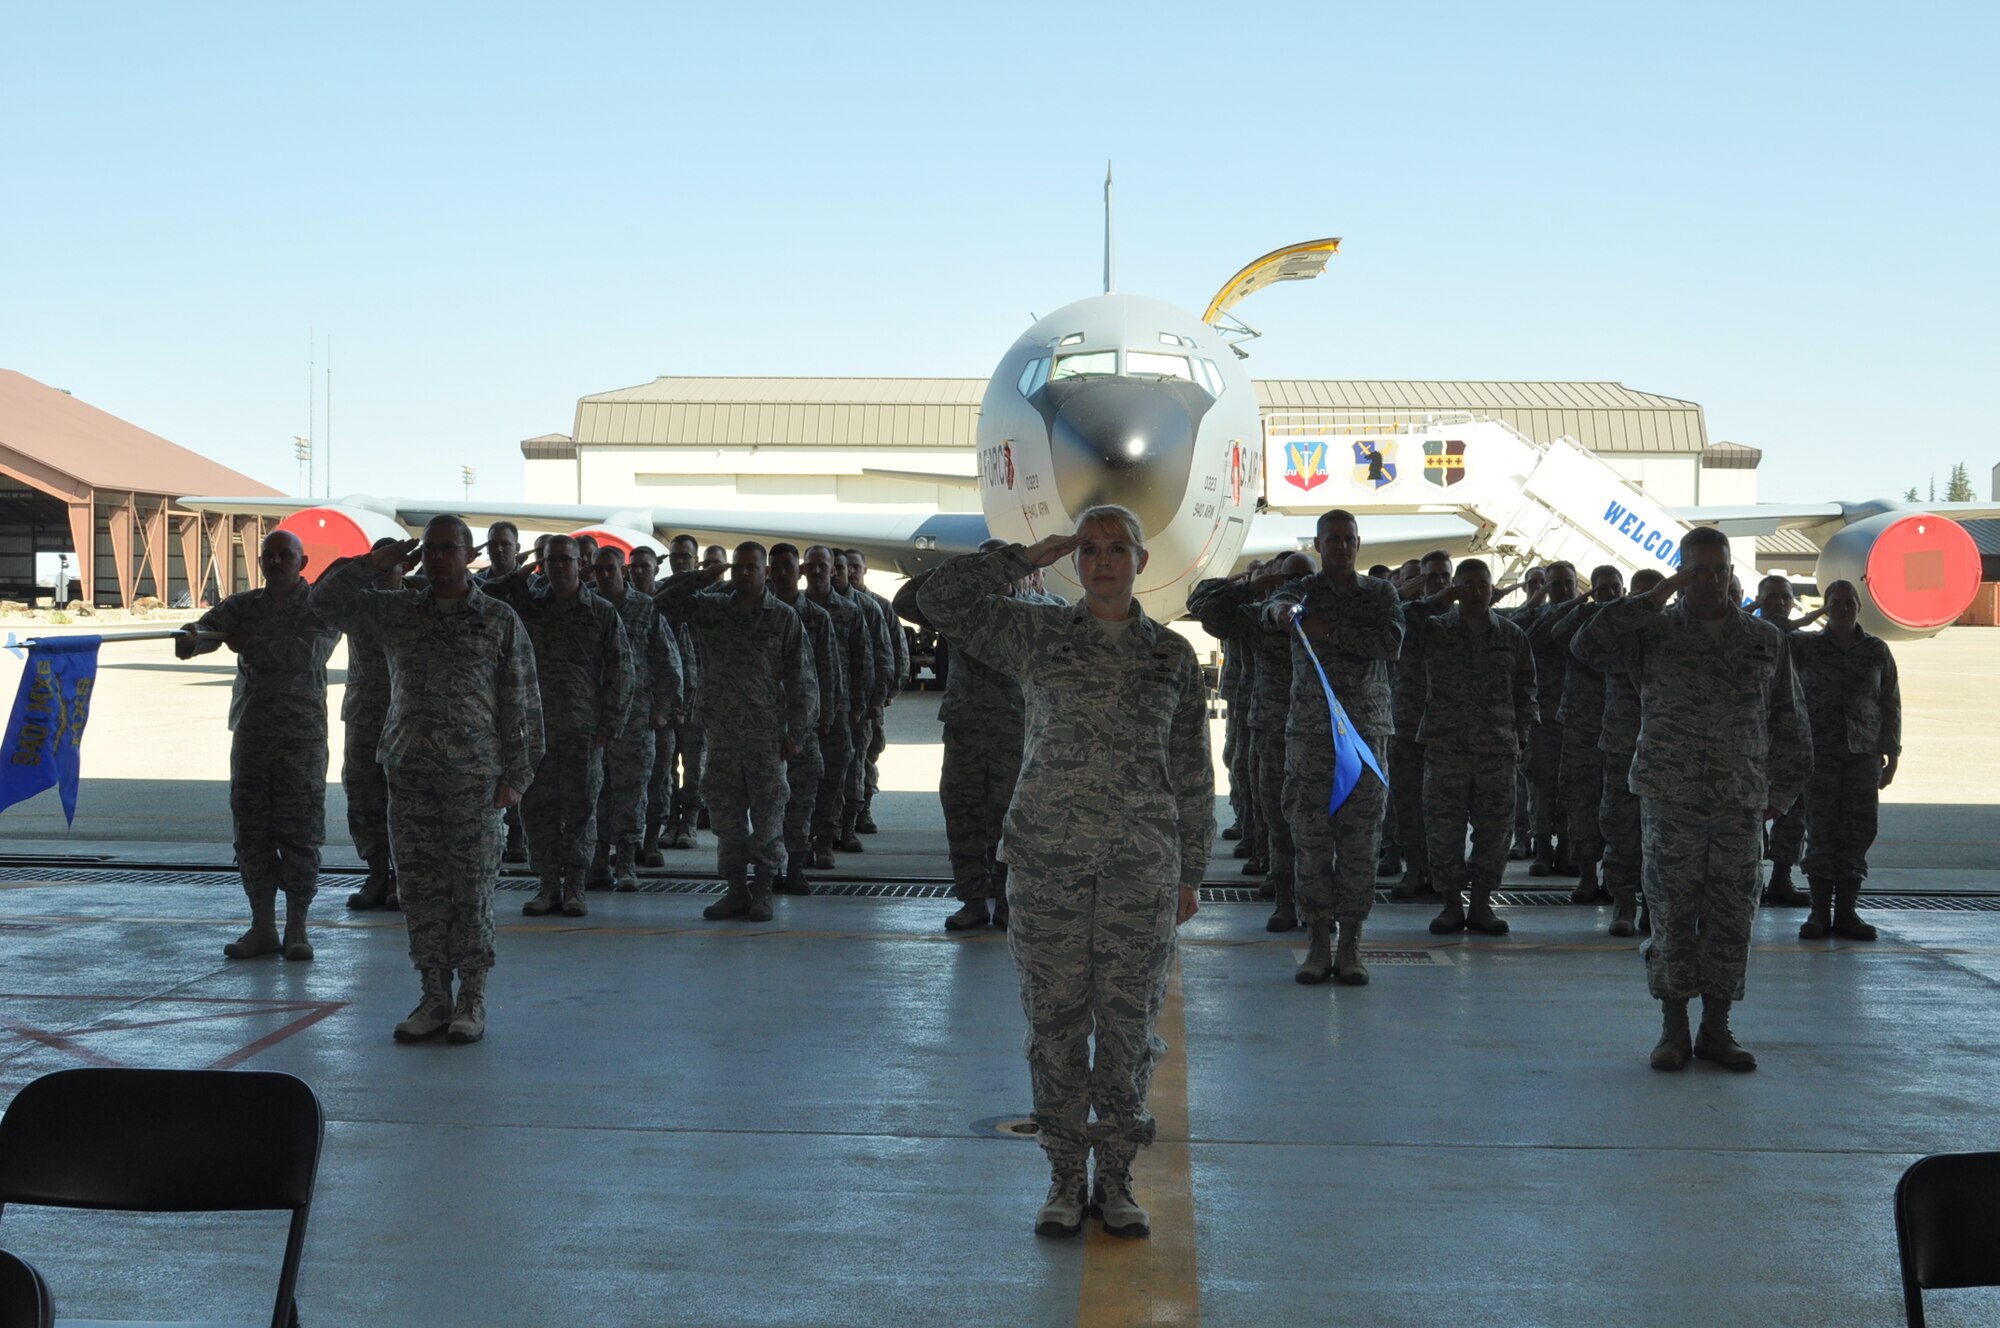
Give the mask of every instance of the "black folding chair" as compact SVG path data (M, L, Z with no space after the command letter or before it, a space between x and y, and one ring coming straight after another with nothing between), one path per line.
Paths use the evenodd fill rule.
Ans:
M1929 1155L1908 1167L1895 1191L1895 1216L1908 1325L1924 1328L1923 1290L2000 1286L2000 1238L1993 1233L2000 1220L2000 1152Z
M0 1250L0 1328L51 1328L54 1322L53 1301L45 1280L33 1266L7 1251Z
M298 1318L294 1295L323 1137L323 1114L309 1086L291 1075L264 1072L82 1068L48 1074L23 1088L0 1119L0 1212L8 1204L149 1212L289 1211L291 1218L270 1328L296 1328Z

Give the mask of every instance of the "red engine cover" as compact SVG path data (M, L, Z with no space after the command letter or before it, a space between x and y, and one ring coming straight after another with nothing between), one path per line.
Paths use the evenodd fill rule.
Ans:
M1915 630L1949 626L1971 603L1981 578L1981 559L1973 539L1957 522L1927 514L1907 516L1891 524L1875 541L1868 554L1865 576L1870 594L1886 617Z
M288 516L276 528L293 534L300 540L308 559L304 575L308 581L313 581L338 558L367 554L376 540L386 537L409 539L407 531L394 519L370 510L330 505L305 509Z

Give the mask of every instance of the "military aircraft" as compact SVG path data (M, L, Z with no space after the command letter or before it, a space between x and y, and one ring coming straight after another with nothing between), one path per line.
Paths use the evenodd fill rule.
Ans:
M301 538L316 569L452 511L477 524L507 518L530 530L583 532L626 550L686 532L706 540L780 538L860 548L873 561L912 575L994 536L1024 542L1073 529L1077 513L1096 503L1118 503L1138 513L1152 555L1135 591L1153 614L1177 617L1196 581L1233 570L1243 560L1308 547L1314 519L1265 509L1267 461L1299 441L1267 437L1241 343L1260 334L1233 313L1240 301L1274 283L1318 277L1341 244L1337 237L1306 241L1267 253L1231 276L1199 317L1157 300L1115 291L1108 171L1104 290L1036 320L1002 356L985 389L976 435L977 476L878 471L937 483L977 486L982 515L763 512L679 506L630 507L461 502L352 494L335 501L189 496L182 503L199 512L275 517ZM2000 508L1958 503L1918 510L1881 502L1668 510L1648 501L1580 447L1550 448L1516 436L1490 445L1516 459L1503 491L1531 499L1532 523L1513 508L1494 522L1466 503L1358 503L1368 559L1394 564L1434 548L1499 554L1504 565L1562 555L1634 566L1667 562L1681 529L1707 523L1738 537L1802 528L1821 546L1820 578L1846 577L1862 587L1864 625L1891 640L1932 635L1970 605L1980 577L1978 551L1953 517L2000 516ZM1080 591L1060 564L1050 587L1074 599ZM1359 441L1355 450L1383 474L1376 443ZM1565 486L1537 482L1561 470Z

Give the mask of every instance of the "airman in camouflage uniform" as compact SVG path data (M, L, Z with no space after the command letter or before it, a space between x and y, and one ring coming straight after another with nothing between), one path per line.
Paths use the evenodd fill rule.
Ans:
M1278 933L1297 927L1296 852L1289 821L1283 813L1288 744L1286 734L1292 691L1291 642L1284 636L1266 629L1263 620L1264 604L1275 590L1313 570L1310 558L1298 552L1261 564L1259 573L1201 582L1189 596L1189 611L1210 634L1225 642L1225 649L1248 656L1251 690L1244 703L1244 727L1239 741L1251 748L1253 777L1247 787L1251 806L1269 811L1256 817L1251 829L1263 829L1264 841L1252 854L1269 866L1265 884L1275 905L1266 929Z
M1805 837L1808 799L1803 797L1767 829L1765 854L1773 866L1762 898L1763 905L1798 907L1809 904L1808 896L1796 887L1792 869L1798 865ZM1798 638L1795 634L1824 615L1824 608L1798 618L1793 617L1795 599L1789 579L1779 573L1762 578L1754 608L1756 615L1786 633L1796 646ZM1793 665L1799 667L1799 657L1794 650Z
M808 600L828 614L833 630L833 649L839 661L836 671L837 709L820 714L818 732L822 760L821 773L813 807L809 866L821 869L833 868L832 846L842 834L854 757L855 733L875 684L873 634L867 617L855 603L835 590L836 567L842 556L823 544L807 548L802 568Z
M832 726L843 724L848 710L846 677L830 614L801 591L802 556L795 544L774 544L769 555L769 583L772 594L799 616L812 663L817 696L814 725L787 764L788 798L784 817L785 871L773 888L795 894L808 895L813 891L804 874L811 855L812 828L816 812L816 798L825 770L822 740Z
M1250 652L1244 645L1233 648L1225 643L1215 691L1225 704L1223 762L1229 778L1228 797L1233 823L1222 831L1222 839L1241 842L1246 826L1245 806L1254 789L1255 771L1247 767L1245 710L1247 706L1247 663ZM1246 567L1245 576L1254 577L1262 568L1261 560L1252 559ZM1202 584L1222 584L1225 578L1216 578ZM1199 584L1191 597L1200 590Z
M600 548L593 572L598 596L613 607L622 624L633 670L631 699L624 725L603 754L603 789L597 807L598 846L595 857L614 879L616 891L637 890L636 865L648 817L648 798L656 756L656 735L680 707L681 673L680 654L670 626L659 614L651 595L628 583L626 557L617 547Z
M388 830L388 788L386 774L375 755L391 697L387 658L381 645L365 628L347 633L347 669L341 711L344 737L341 779L346 799L349 833L356 851L370 870L362 887L347 898L348 909L399 908ZM378 588L395 589L402 583L392 568ZM401 542L392 537L374 542L377 549Z
M1887 643L1858 626L1859 595L1850 581L1835 581L1825 590L1826 629L1818 634L1798 633L1790 637L1810 718L1815 763L1806 789L1808 851L1804 860L1813 909L1799 933L1804 940L1833 935L1864 941L1876 940L1876 929L1859 916L1856 905L1878 823L1879 792L1893 781L1900 759L1901 707L1897 667Z
M657 842L663 838L675 850L694 847L698 817L704 806L701 794L701 777L705 762L706 746L702 704L706 681L698 644L684 622L673 624L683 666L683 706L671 726L671 738L658 755L665 768L655 770L654 787L659 792L650 805L657 807L655 826L649 829L649 838ZM696 571L699 543L690 536L679 535L670 544L669 569L674 576ZM663 781L672 786L663 790Z
M638 865L655 869L666 865L661 845L663 835L671 842L676 730L685 707L691 703L695 682L692 646L681 632L668 622L665 629L673 642L680 669L680 681L671 705L657 714L653 733L654 757L645 792L645 815L644 836L637 858ZM658 552L644 545L634 548L627 562L627 576L630 589L652 601L657 592Z
M1387 770L1393 791L1389 800L1397 828L1397 840L1407 870L1390 897L1410 901L1439 891L1428 865L1427 800L1420 794L1425 782L1425 752L1420 737L1426 691L1423 654L1426 639L1423 629L1428 619L1445 610L1435 606L1431 597L1442 595L1451 585L1453 566L1450 556L1442 550L1426 554L1420 561L1418 575L1407 580L1398 591L1404 626L1401 653L1396 665L1392 698L1394 733Z
M1640 930L1639 903L1642 874L1642 856L1639 800L1628 781L1640 730L1640 704L1637 686L1626 667L1616 666L1603 669L1604 695L1599 746L1604 772L1597 820L1602 840L1602 883L1612 896L1614 909L1609 935L1628 938ZM1634 573L1631 588L1635 595L1649 592L1664 578L1657 570L1643 569ZM1576 656L1572 632L1571 655ZM1650 931L1649 918L1643 929Z
M1607 563L1592 570L1590 595L1573 601L1556 612L1548 633L1558 647L1556 654L1566 673L1559 713L1564 742L1560 778L1562 799L1567 815L1563 841L1569 861L1576 867L1580 881L1571 894L1572 903L1596 903L1610 894L1599 878L1599 864L1605 848L1599 812L1604 780L1604 767L1600 748L1605 692L1603 674L1582 662L1570 648L1575 635L1603 605L1619 599L1624 593L1622 572Z
M488 528L484 551L487 561L486 567L472 574L471 579L474 586L483 588L487 581L511 574L519 564L520 532L514 522L502 520L491 523ZM502 857L503 862L523 863L527 861L526 842L518 804L504 809L505 840ZM537 558L546 543L547 536L542 536L535 543Z
M862 852L857 830L867 799L868 751L892 694L895 664L894 649L885 616L872 597L852 586L850 579L854 560L844 552L835 555L833 592L857 610L865 623L869 660L866 688L856 688L858 718L853 722L842 812L833 846L843 852Z
M1526 631L1533 625L1535 615L1547 597L1547 569L1537 566L1528 569L1520 581L1496 591L1494 613ZM1509 852L1509 860L1526 860L1534 856L1528 768L1525 759L1517 768L1513 842ZM1524 592L1525 598L1521 604L1501 607L1497 601L1517 591Z
M849 589L869 599L878 611L892 661L886 681L885 707L890 706L911 672L908 637L889 599L868 589L865 584L866 558L859 549L847 549ZM865 758L865 793L855 824L858 833L874 834L878 829L872 815L872 802L879 785L879 759L886 748L885 712L878 711L872 716L869 741Z
M1319 676L1322 667L1358 736L1383 762L1393 727L1389 677L1401 649L1403 622L1395 590L1387 581L1355 573L1359 528L1351 513L1335 508L1320 516L1316 543L1323 570L1291 582L1273 594L1265 613L1266 630L1292 634L1292 691L1287 723L1287 766L1284 807L1296 850L1296 891L1301 917L1309 931L1309 954L1295 976L1302 983L1321 983L1334 976L1347 985L1365 985L1369 975L1359 956L1360 933L1373 904L1377 841L1387 789L1366 768L1335 815L1327 814L1336 761L1331 719ZM1310 656L1291 625L1298 616L1313 647ZM1338 924L1338 954L1332 953L1334 924Z
M718 868L727 883L726 897L703 911L708 919L772 920L771 887L785 872L783 820L789 795L785 764L807 744L817 720L818 685L799 616L767 590L767 552L760 543L746 542L738 546L730 567L731 593L705 592L726 570L717 566L669 578L657 598L665 614L693 630L708 682L703 702L708 746L703 781L718 846ZM748 872L754 857L756 872L753 885Z
M1608 604L1577 634L1572 648L1586 665L1629 668L1641 692L1641 728L1629 783L1640 798L1644 886L1654 929L1645 954L1650 987L1663 1006L1665 1024L1651 1061L1657 1070L1679 1070L1695 1055L1736 1070L1754 1069L1755 1059L1730 1033L1728 1011L1743 996L1751 927L1757 902L1762 822L1779 814L1801 793L1812 765L1812 745L1786 639L1778 629L1738 611L1729 597L1730 556L1727 538L1712 527L1698 527L1682 538L1680 570L1649 592ZM1689 1036L1686 1002L1697 994L1704 1000L1700 1037ZM1687 586L1682 604L1666 608L1668 597Z
M1537 852L1529 873L1537 877L1573 872L1574 868L1560 771L1566 741L1561 716L1563 688L1567 673L1565 647L1555 639L1553 628L1574 604L1577 594L1575 568L1568 562L1550 564L1547 575L1547 601L1517 623L1525 628L1537 661L1539 722L1530 740L1527 763L1531 822ZM1555 847L1558 834L1563 840L1560 851Z
M532 648L519 618L501 601L472 592L466 566L472 554L472 537L459 518L441 515L428 525L423 541L402 542L328 571L312 593L313 608L346 630L369 630L381 642L390 662L391 698L377 754L388 774L390 831L412 960L422 975L424 999L396 1029L398 1041L422 1040L446 1031L453 1042L474 1042L484 1033L486 976L495 961L492 895L502 843L500 809L518 800L540 762L544 738ZM372 590L380 577L414 557L420 546L427 588ZM456 1005L452 991L454 969L460 982Z
M307 961L314 956L306 931L307 910L315 893L325 828L326 724L326 664L340 637L309 605L310 586L301 576L309 561L296 535L276 530L265 538L259 557L266 584L228 597L186 628L175 640L176 657L186 659L228 645L238 656L227 723L232 734L230 796L236 858L252 917L248 931L224 947L225 956L242 959L281 951L288 960ZM282 939L275 924L276 895L284 892L288 912ZM222 639L198 640L196 631L219 633Z
M1006 865L999 857L1002 826L1020 774L1026 721L1025 701L1016 678L983 662L963 644L945 635L950 660L939 718L943 728L943 759L938 790L953 875L953 894L962 906L945 919L945 929L955 931L1008 924ZM935 631L918 600L929 573L906 582L893 601L899 616ZM989 553L1008 548L1007 541L988 540L979 551ZM1011 598L1021 596L1021 583L998 592Z
M1121 509L1096 509L1080 517L1079 534L957 558L941 566L918 594L921 608L940 632L1021 685L1027 709L1023 766L1004 827L1002 856L1011 868L1009 940L1021 981L1035 1119L1053 1171L1049 1198L1037 1218L1037 1234L1070 1235L1082 1229L1087 1149L1096 1146L1096 1205L1112 1234L1147 1235L1150 1221L1132 1193L1130 1163L1156 1131L1145 1098L1164 1044L1154 1033L1175 952L1175 925L1193 913L1215 828L1204 680L1189 642L1143 614L1130 592L1145 557L1136 519ZM1073 551L1087 599L1074 608L1032 603L1008 593L1015 583Z
M1466 559L1455 571L1452 584L1436 595L1404 605L1406 621L1417 620L1425 639L1418 653L1423 669L1418 735L1425 762L1422 791L1429 837L1429 864L1445 906L1428 928L1434 934L1450 934L1468 928L1489 935L1507 934L1510 925L1494 913L1490 900L1504 873L1512 827L1516 770L1535 721L1537 688L1534 657L1525 632L1490 609L1493 589L1489 567L1480 559ZM1469 861L1465 846L1469 823L1472 846ZM1460 892L1470 891L1469 912ZM1410 614L1420 604L1427 612Z
M545 587L530 587L527 568L486 583L485 593L506 603L522 618L534 650L546 739L546 748L522 807L532 865L539 880L539 892L522 907L525 914L538 917L560 909L566 917L587 916L586 880L595 856L598 804L604 776L604 752L624 726L636 682L632 654L617 609L582 585L577 542L565 535L550 538L538 569L548 578Z

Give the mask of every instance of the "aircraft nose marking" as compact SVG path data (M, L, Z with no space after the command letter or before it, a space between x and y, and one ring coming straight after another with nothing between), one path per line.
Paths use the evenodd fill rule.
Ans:
M1039 402L1048 431L1056 488L1066 510L1072 514L1096 503L1115 503L1132 509L1148 533L1161 531L1174 519L1193 465L1195 441L1208 398L1187 385L1109 376L1052 383L1041 393Z

